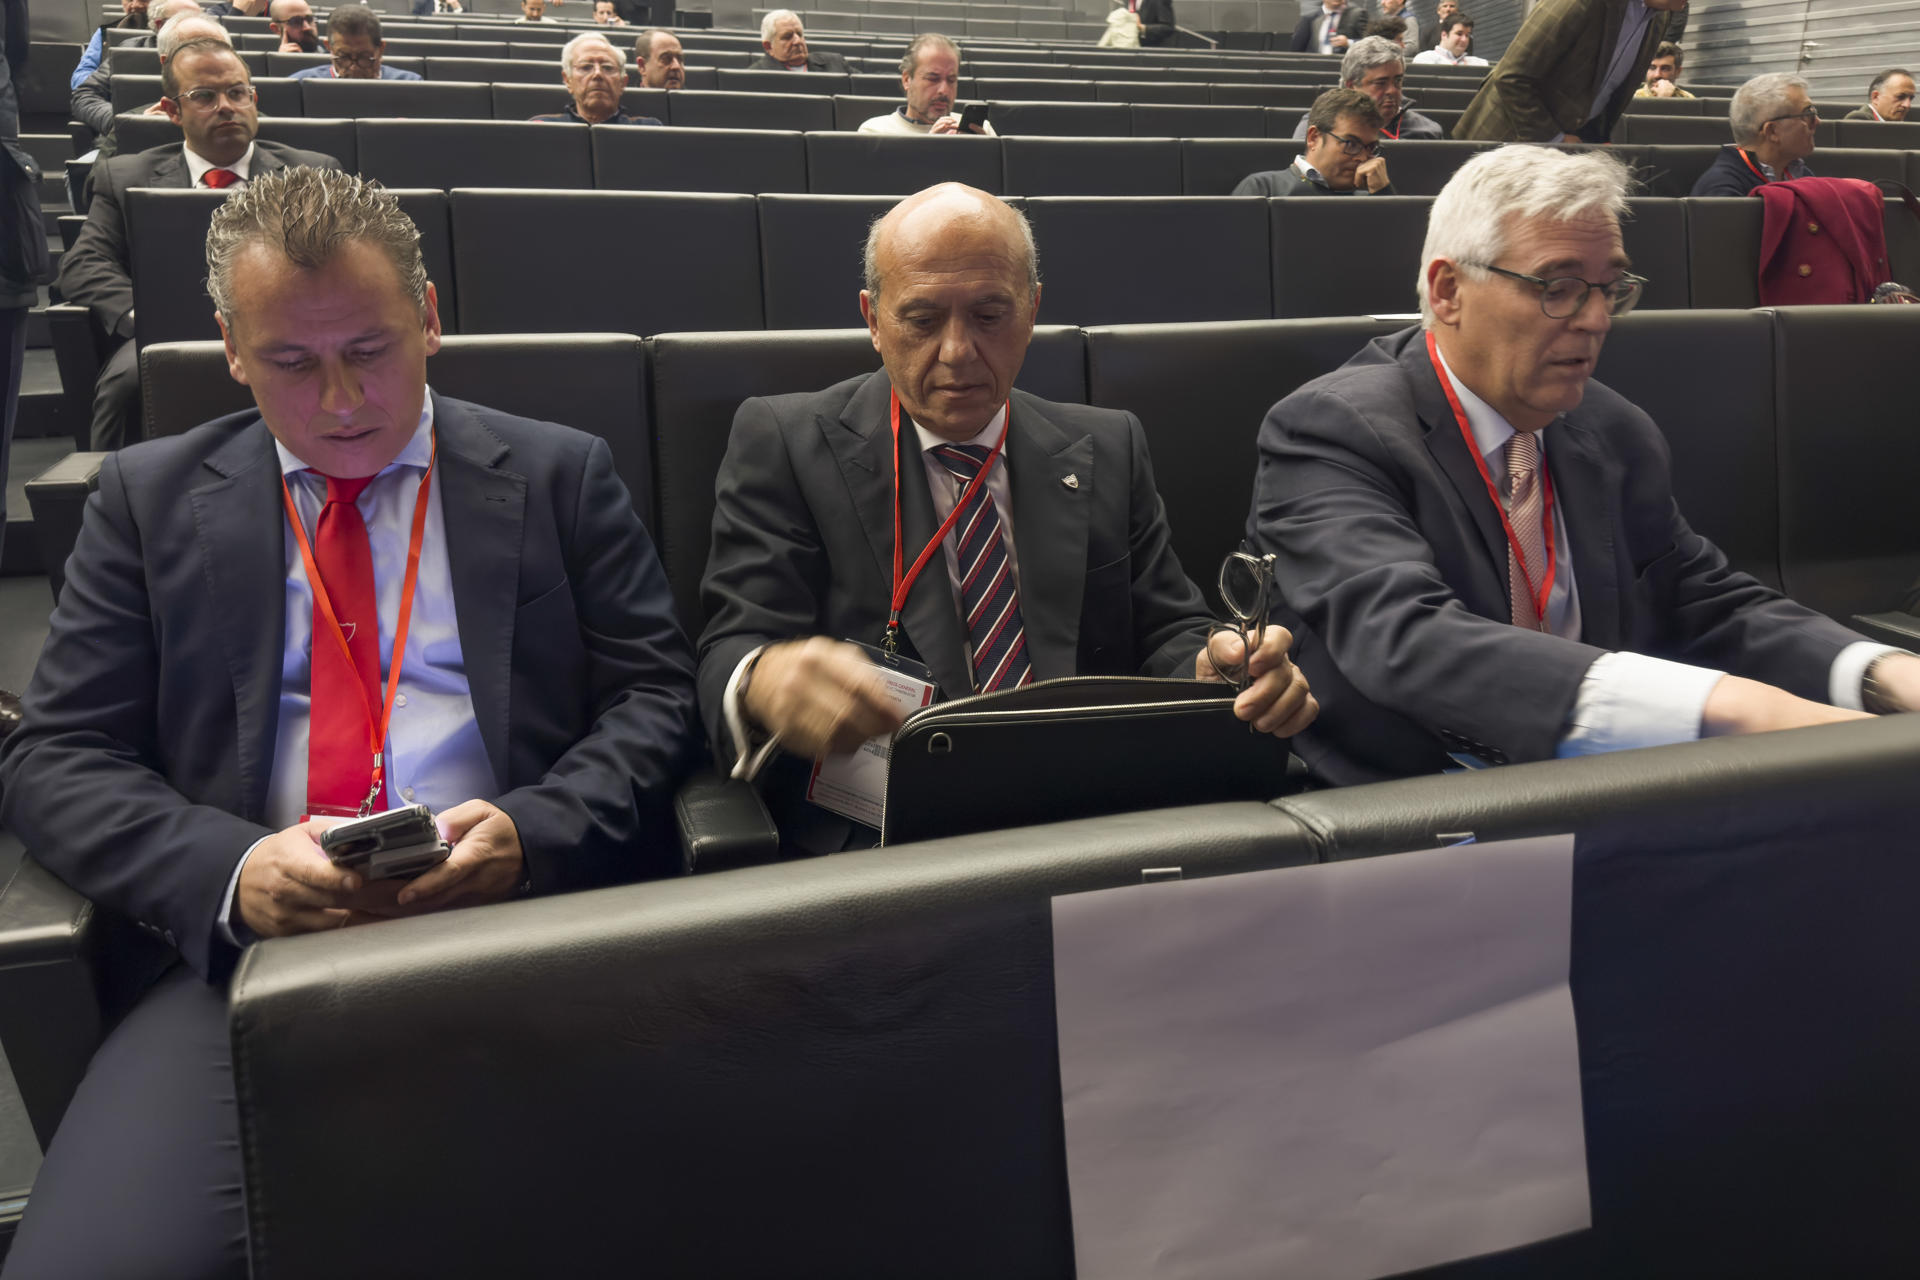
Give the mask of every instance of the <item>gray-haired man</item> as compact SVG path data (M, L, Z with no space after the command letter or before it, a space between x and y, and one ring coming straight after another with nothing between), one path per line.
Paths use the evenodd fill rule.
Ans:
M1403 91L1405 76L1405 55L1398 45L1382 37L1372 36L1354 42L1342 60L1341 87L1358 90L1374 100L1381 117L1381 136L1389 140L1445 138L1445 131L1438 122L1411 109ZM1296 139L1306 139L1309 118L1303 115L1292 136Z

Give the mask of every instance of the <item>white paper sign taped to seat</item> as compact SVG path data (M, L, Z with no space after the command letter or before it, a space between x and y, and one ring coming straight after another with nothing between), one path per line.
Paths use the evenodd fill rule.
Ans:
M1082 1280L1128 1277L1286 1277L1290 1280L1364 1280L1518 1246L1590 1226L1576 1031L1568 982L1573 838L1568 836L1441 849L1322 865L1056 897L1053 914L1060 1061L1077 1271Z

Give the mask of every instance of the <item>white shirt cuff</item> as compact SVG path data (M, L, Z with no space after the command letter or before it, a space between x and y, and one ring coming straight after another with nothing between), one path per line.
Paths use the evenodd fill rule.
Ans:
M1698 740L1705 704L1723 672L1627 652L1604 653L1589 668L1579 688L1567 728L1555 754L1566 757Z
M1849 644L1835 659L1830 668L1828 701L1835 707L1858 711L1864 710L1862 683L1867 669L1875 659L1886 654L1905 652L1897 648L1865 640Z
M732 673L723 693L723 718L737 755L728 775L736 780L753 780L779 747L777 735L756 746L752 743L756 735L749 727L741 698L741 688L750 665L766 649L764 645L755 648L743 657Z
M216 921L217 931L226 942L237 947L243 947L258 940L253 931L235 916L238 883L247 860L255 850L271 836L266 836L250 845L235 867L226 890Z

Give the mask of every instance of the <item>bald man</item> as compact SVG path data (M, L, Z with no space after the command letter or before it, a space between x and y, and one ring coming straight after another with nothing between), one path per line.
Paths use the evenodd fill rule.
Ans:
M874 843L875 831L803 800L811 759L848 752L901 722L861 644L880 645L889 625L897 491L903 567L911 567L956 506L960 517L907 591L897 636L900 653L922 664L945 699L1076 674L1214 677L1205 603L1173 553L1141 426L1132 413L1045 401L1012 388L1031 338L1041 293L1032 234L1020 212L982 191L947 183L906 199L875 225L868 238L860 305L884 368L819 392L749 400L738 410L720 476L703 600L708 622L700 643L699 696L718 760L760 783L788 848L817 853ZM1287 737L1310 723L1318 708L1287 653L1292 637L1273 626L1256 648L1234 710L1257 729ZM1223 669L1239 666L1239 637L1217 635L1212 654Z

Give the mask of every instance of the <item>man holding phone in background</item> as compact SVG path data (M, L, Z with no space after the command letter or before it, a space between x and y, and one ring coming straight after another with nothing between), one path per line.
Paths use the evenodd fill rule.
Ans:
M986 103L974 103L958 114L954 110L961 58L960 48L949 38L932 32L915 37L901 60L901 80L906 102L894 111L862 122L859 133L930 135L962 133L997 136L986 118Z

